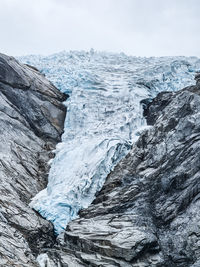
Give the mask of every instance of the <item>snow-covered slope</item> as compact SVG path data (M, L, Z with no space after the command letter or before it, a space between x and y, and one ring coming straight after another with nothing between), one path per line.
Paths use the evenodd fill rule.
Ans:
M140 102L143 98L155 97L158 92L167 90L175 91L193 83L195 71L200 70L200 60L193 57L189 58L179 57L145 58L129 57L124 54L98 53L92 50L88 52L63 52L46 57L38 56L28 56L19 59L23 62L37 67L63 92L69 93L70 97L66 102L68 110L65 123L65 131L62 137L62 142L57 146L56 155L52 162L47 188L40 192L31 202L31 206L47 219L53 222L57 233L64 229L69 221L76 218L79 210L88 207L95 197L95 193L100 190L107 176L118 162L127 154L140 131L145 125L145 121L142 115L142 109Z

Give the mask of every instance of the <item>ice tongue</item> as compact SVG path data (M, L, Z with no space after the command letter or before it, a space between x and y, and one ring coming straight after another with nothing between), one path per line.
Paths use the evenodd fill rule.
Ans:
M173 91L183 88L193 82L195 71L200 69L200 61L196 58L171 57L153 58L144 58L130 57L123 54L102 53L93 51L87 52L63 52L46 57L36 56L22 57L21 61L35 66L39 69L62 91L71 95L66 104L68 109L65 124L65 131L62 137L62 142L57 146L56 155L52 163L47 188L34 197L30 205L44 217L53 222L56 232L60 233L66 226L69 221L76 218L80 209L88 207L94 199L96 194L102 187L107 176L115 166L129 151L132 145L137 139L141 131L145 127L146 123L143 117L143 111L140 103L142 99L154 97L159 92L168 90Z

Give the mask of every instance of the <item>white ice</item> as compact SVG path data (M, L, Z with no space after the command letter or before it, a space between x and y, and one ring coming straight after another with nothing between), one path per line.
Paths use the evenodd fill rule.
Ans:
M57 147L56 156L52 163L49 175L48 186L33 198L31 206L47 219L53 222L56 232L60 233L66 226L69 221L76 218L80 209L87 208L93 201L97 192L101 189L107 176L115 166L129 151L146 124L140 103L141 99L155 97L160 91L175 91L193 83L195 71L200 69L200 60L194 57L188 58L181 57L141 58L127 56L123 53L116 54L91 51L89 52L63 52L46 57L38 56L29 56L19 59L24 62L35 66L41 70L61 91L69 94L70 98L66 101L67 113L62 141Z

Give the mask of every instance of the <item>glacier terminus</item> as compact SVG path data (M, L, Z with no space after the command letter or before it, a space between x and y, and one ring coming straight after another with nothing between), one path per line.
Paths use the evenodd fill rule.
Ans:
M64 132L62 136L62 142L57 145L55 158L50 162L51 166L47 187L34 197L30 205L44 217L53 223L57 234L64 230L68 222L76 218L80 210L88 207L95 198L95 194L102 188L106 178L120 160L126 156L142 131L146 127L146 122L143 116L143 108L140 100L154 98L160 91L176 91L193 83L195 73L200 70L200 60L195 57L153 57L149 58L128 56L123 53L116 54L105 52L97 52L90 50L89 52L81 51L62 52L48 56L27 56L19 58L22 62L36 67L58 88L69 96L65 103L67 107L67 113Z

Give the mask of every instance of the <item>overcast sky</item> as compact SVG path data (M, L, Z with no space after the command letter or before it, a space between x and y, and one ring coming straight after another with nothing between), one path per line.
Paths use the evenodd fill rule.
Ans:
M200 0L0 0L0 52L10 55L43 54L45 55L65 50L88 50L93 47L96 50L103 50L117 52L124 52L130 55L146 56L184 55L188 56L193 55L200 57Z

